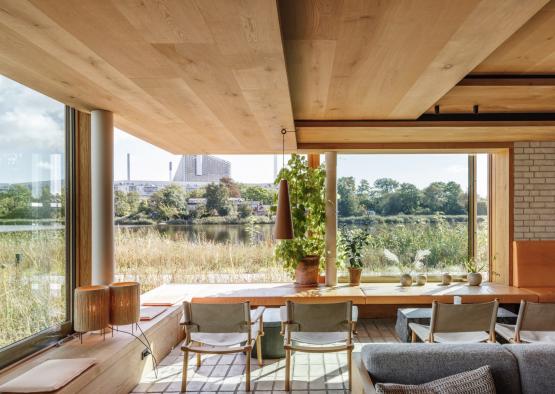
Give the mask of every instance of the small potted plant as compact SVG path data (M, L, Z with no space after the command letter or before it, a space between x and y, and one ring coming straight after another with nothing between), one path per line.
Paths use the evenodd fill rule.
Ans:
M485 266L483 263L479 263L472 257L470 257L464 261L463 264L467 272L467 281L469 286L479 286L482 281L482 276L481 272L484 270Z
M364 265L362 261L362 253L363 249L368 243L369 233L360 229L354 230L345 230L341 232L339 243L340 258L349 269L350 285L355 286L360 285L362 269Z
M425 259L431 252L427 250L418 250L415 255L413 262L413 266L415 270L421 272L416 275L416 284L419 286L424 286L427 282L427 267L425 263Z
M406 287L411 286L413 282L413 278L412 274L414 271L421 270L425 267L424 260L431 252L428 250L418 250L415 255L414 259L410 259L406 262L401 261L397 255L387 249L384 249L384 257L397 265L402 273L400 279L401 286ZM416 277L416 285L424 285L427 280L427 274L418 274Z

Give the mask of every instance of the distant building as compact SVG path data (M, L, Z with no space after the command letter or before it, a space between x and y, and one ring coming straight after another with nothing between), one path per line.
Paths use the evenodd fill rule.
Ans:
M133 192L137 192L141 198L148 198L154 193L163 188L172 184L172 182L164 181L145 181L138 180L134 181L114 181L114 191L120 191L126 193ZM185 188L183 184L181 186Z
M180 161L174 177L174 182L181 182L206 183L219 182L222 177L230 177L231 173L231 163L225 160L213 156L205 155L183 155Z

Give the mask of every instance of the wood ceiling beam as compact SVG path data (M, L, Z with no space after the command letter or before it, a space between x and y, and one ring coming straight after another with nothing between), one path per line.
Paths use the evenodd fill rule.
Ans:
M330 148L334 146L350 146L354 147L361 144L408 143L424 144L433 143L441 144L450 143L493 143L517 141L532 141L555 140L555 114L479 114L475 115L461 114L451 115L424 115L417 120L340 121L296 121L298 149L313 149L317 146Z

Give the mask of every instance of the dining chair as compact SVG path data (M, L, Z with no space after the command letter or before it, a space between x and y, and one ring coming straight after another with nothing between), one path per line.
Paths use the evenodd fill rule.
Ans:
M352 302L311 304L287 301L286 307L282 307L282 318L284 338L284 346L286 355L285 386L286 391L291 391L291 360L293 352L323 353L347 351L349 390L351 389L352 365L353 335L355 330L358 313L357 307L353 307Z
M497 299L491 302L470 304L446 304L435 301L432 304L432 310L430 326L410 322L409 326L412 332L412 342L416 342L417 338L428 343L466 343L495 342L495 325L497 317L497 312L499 303Z
M263 329L263 315L265 308L261 307L251 311L249 302L226 304L198 304L185 301L183 304L184 308L184 323L186 338L181 348L184 353L182 385L181 391L186 392L189 353L196 353L197 368L201 366L201 354L223 354L246 353L246 379L245 390L250 392L250 360L253 347L256 341L257 347L257 357L259 366L262 366L261 343L261 338L264 334Z
M506 340L513 343L526 343L547 342L551 343L555 342L555 303L535 303L522 300L520 306L518 317L515 325L505 324L500 323L495 325L495 329L498 334Z

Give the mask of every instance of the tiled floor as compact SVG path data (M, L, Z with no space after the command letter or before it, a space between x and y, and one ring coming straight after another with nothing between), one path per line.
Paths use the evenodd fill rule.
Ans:
M318 394L331 393L348 393L346 359L346 353L312 354L296 353L293 358L293 373L292 386L293 394L310 393ZM189 363L188 376L188 392L217 393L244 393L245 365L245 355L238 355L208 356L203 359L202 366L197 369L194 355ZM133 393L180 393L183 356L178 345L160 364L157 379L152 372L133 391ZM284 360L266 360L261 368L253 357L251 365L251 387L254 393L284 393L284 376L285 364ZM358 322L357 349L365 342L398 342L394 332L394 320L364 319Z

